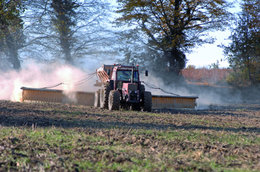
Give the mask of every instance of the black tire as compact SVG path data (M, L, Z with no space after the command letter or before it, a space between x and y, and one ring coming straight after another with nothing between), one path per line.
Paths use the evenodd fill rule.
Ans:
M108 83L104 85L102 90L100 90L100 106L101 108L108 109L108 101L110 90L111 90L110 83Z
M98 108L99 106L100 108L100 90L99 90L95 92L95 98L94 103L94 107Z
M115 90L111 90L113 91L110 91L109 98L108 106L109 110L119 110L120 104L120 95L119 91Z
M145 86L141 84L140 87L140 94L141 100L143 103L145 89Z
M145 90L145 86L144 85L140 85L140 93L143 94L144 94Z
M141 109L139 102L138 104L133 104L132 106L132 110L135 111L140 111Z
M145 91L144 94L143 107L143 111L150 112L152 111L152 96L151 92Z

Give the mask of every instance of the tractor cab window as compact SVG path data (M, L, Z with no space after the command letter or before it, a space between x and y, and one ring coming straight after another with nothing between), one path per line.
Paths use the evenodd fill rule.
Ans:
M118 70L117 73L117 80L126 81L131 81L132 75L132 71L130 70L121 70L123 71ZM134 75L133 80L134 82L138 82L138 71L134 71Z

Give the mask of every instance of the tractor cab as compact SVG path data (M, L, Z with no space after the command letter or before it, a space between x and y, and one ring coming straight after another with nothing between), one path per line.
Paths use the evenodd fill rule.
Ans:
M113 80L114 84L114 89L122 90L124 83L129 83L138 85L139 83L139 74L138 67L132 66L117 66L115 67L114 67L112 75L111 80Z
M132 103L138 103L140 98L140 94L139 87L140 89L139 74L138 67L132 66L115 66L113 70L112 79L114 83L114 89L115 89L121 92L122 98L125 102Z
M139 73L136 69L135 71L131 70L118 70L116 75L116 79L117 81L130 82L128 81L133 82L139 82Z

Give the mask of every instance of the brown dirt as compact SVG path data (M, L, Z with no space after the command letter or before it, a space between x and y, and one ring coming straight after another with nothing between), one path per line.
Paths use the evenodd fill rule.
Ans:
M243 169L260 170L260 147L259 143L260 131L260 104L242 105L212 106L206 110L155 110L151 113L119 110L121 111L110 111L89 107L60 104L38 103L22 103L6 101L0 101L0 126L5 127L36 127L43 128L54 127L66 129L75 129L86 133L91 136L105 138L105 140L95 143L95 145L102 146L110 146L115 144L123 146L125 151L119 151L111 149L101 150L93 149L93 147L75 148L74 153L81 158L94 163L104 161L108 164L115 163L135 164L132 159L149 159L151 163L155 162L164 165L164 170L169 169L189 171L214 171L214 166L206 163L213 161L216 163L215 168L219 166L224 169ZM202 133L201 140L196 137L192 139L188 137L180 136L173 138L164 137L163 133L171 132L178 131L183 134L196 133ZM250 143L235 140L233 143L217 137L228 137L228 133L251 140ZM0 149L19 142L20 138L10 136L7 140L1 140ZM31 162L29 167L37 166L39 159L34 156L35 162ZM62 170L65 164L55 164L55 170ZM7 161L0 162L0 170L5 168ZM162 170L162 167L152 167L153 171ZM74 171L78 167L68 165ZM63 152L60 156L66 155L66 149ZM26 156L28 155L18 154L16 156ZM231 160L226 157L235 157ZM86 144L84 137L78 144L84 140ZM13 165L8 162L10 167Z

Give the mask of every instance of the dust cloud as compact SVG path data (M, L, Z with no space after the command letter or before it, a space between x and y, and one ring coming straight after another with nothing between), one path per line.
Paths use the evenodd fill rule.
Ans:
M145 77L144 74L141 74L141 78L144 82L150 84L145 86L146 90L151 91L153 95L157 95L180 96L185 96L198 97L197 102L196 100L197 105L196 109L208 109L212 107L212 105L222 105L235 104L260 103L260 87L246 88L239 88L233 87L227 84L219 85L213 82L212 85L194 85L186 82L184 77L182 80L176 80L167 85L165 83L161 77L156 77L151 70L150 73L148 77ZM155 89L148 87L150 86L157 88L161 89ZM168 94L172 92L174 94Z
M93 86L98 79L95 74L95 70L100 64L85 63L83 66L77 67L56 62L57 63L39 63L31 61L23 65L23 68L19 71L12 70L6 71L0 71L0 100L20 101L22 92L21 87L38 88L45 88L63 90L63 92L70 100L75 101L75 91L94 92L99 88ZM144 73L141 73L140 80L150 85L145 85L147 91L151 91L153 95L186 96L200 97L197 100L197 109L206 109L215 104L222 105L240 103L256 103L260 103L259 97L260 91L260 87L247 89L239 89L228 86L201 86L188 84L183 80L176 81L166 85L161 77L156 77L151 70L149 76L145 77ZM160 88L163 90L157 89L153 88ZM165 93L161 90L167 91ZM168 92L173 93L173 94L166 93Z
M4 100L19 101L21 100L22 92L21 87L38 88L44 88L57 89L64 90L64 94L68 96L71 100L75 98L73 92L78 91L93 91L96 89L93 85L96 79L93 73L94 71L89 71L85 69L83 70L79 68L70 65L60 64L62 63L40 64L33 61L26 63L20 71L10 70L6 72L0 70L0 100Z

